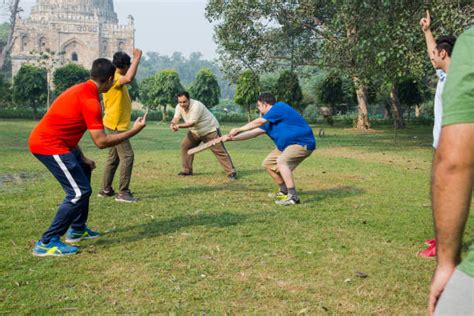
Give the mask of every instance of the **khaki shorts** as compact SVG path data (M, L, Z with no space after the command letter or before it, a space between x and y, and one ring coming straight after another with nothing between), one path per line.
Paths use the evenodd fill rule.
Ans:
M292 171L305 159L310 156L313 150L307 150L305 146L295 144L289 146L282 152L277 149L273 150L265 159L262 164L264 168L273 170L278 172L277 164L284 164L288 166Z

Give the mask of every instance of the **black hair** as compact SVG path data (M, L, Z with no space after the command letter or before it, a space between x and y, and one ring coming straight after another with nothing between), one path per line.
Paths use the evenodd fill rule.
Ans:
M436 48L438 51L445 50L449 57L451 57L452 52L456 41L456 37L452 35L447 35L449 36L443 36L439 37L436 41Z
M179 91L176 95L177 99L179 97L185 96L189 101L190 97L190 96L188 92L186 91Z
M117 68L121 69L131 64L131 58L127 53L120 51L118 52L116 52L113 57L113 63Z
M114 76L116 68L115 67L110 60L104 58L100 58L95 60L94 60L90 74L91 78L96 81L102 83L106 82L109 78Z
M259 95L257 100L264 103L268 103L268 104L272 105L276 102L275 98L272 93L266 92L264 92Z

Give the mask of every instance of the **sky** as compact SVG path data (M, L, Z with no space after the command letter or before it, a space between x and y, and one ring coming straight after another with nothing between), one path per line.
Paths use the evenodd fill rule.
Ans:
M212 59L216 57L216 45L213 39L213 27L204 16L207 0L114 0L114 7L119 19L119 24L128 24L127 16L131 14L134 17L136 33L135 34L135 46L141 49L145 52L152 51L157 52L162 55L170 55L176 51L182 52L184 56L188 56L193 52L202 52L204 59ZM35 2L30 0L20 0L21 7L25 10L21 17L26 18ZM6 17L2 16L0 20L7 21Z

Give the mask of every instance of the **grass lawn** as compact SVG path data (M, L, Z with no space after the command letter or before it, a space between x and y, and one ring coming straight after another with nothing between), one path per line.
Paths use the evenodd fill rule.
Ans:
M117 203L112 199L96 198L107 152L96 149L87 134L81 145L86 155L97 162L98 168L94 173L89 226L105 234L101 239L81 243L81 254L62 258L38 258L31 254L32 245L47 227L64 195L59 185L42 164L27 151L27 138L34 122L1 120L0 129L0 313L29 314L75 313L82 314L138 313L145 314L158 312L232 314L372 314L395 315L425 314L429 282L436 261L417 257L416 252L423 248L423 240L433 238L429 193L431 157L431 129L427 127L412 127L399 132L396 138L393 129L383 128L367 134L343 128L326 128L326 136L318 139L318 149L296 171L296 181L303 204L284 208L278 206L266 195L276 189L260 164L274 146L266 136L244 142L234 142L227 145L238 171L239 181L229 181L210 151L195 156L194 177L181 178L176 176L180 169L179 143L185 132L171 133L165 125L152 122L132 141L135 151L135 164L131 189L142 200L136 204ZM474 238L474 225L471 218L467 224L466 242ZM234 126L224 125L222 130L227 131Z

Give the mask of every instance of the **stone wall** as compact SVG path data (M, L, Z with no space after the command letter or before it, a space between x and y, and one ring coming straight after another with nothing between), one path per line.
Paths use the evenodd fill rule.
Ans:
M96 58L102 57L111 58L116 51L121 50L130 54L134 46L134 27L133 18L129 17L128 24L119 26L116 14L113 10L113 0L38 0L32 11L31 16L27 19L19 19L17 25L14 36L14 43L11 54L12 60L12 75L15 75L23 63L37 63L42 52L49 51L54 52L54 56L42 61L50 67L58 67L70 62L76 63L88 69Z

